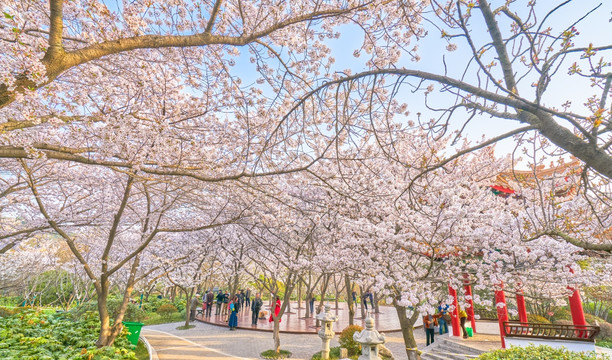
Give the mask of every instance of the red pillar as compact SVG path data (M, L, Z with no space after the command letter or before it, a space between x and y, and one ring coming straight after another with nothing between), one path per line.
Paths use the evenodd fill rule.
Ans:
M460 327L459 314L457 296L455 288L454 290L449 284L449 295L453 296L453 301L452 305L454 306L454 311L450 312L451 318L451 323L453 335L458 337L461 336L460 331Z
M578 290L574 288L568 286L568 289L572 291L572 295L569 297L569 301L572 318L573 324L576 326L583 326L587 325L584 315L580 294Z
M500 290L495 290L495 305L497 310L501 341L502 348L505 348L504 327L503 323L508 321L507 305L506 304L505 294L503 290L503 283L500 283L499 286ZM496 306L499 304L503 304L503 306Z
M466 279L464 282L464 287L465 293L468 299L467 301L469 305L469 306L466 310L468 317L471 321L471 326L473 330L473 333L476 333L476 326L474 314L474 310L472 296L471 286L470 286L468 281ZM467 278L467 274L464 274L464 278Z
M572 287L567 286L568 290L572 291L572 295L569 298L570 309L572 317L573 324L576 326L583 326L587 325L584 315L583 307L582 306L580 294L578 290ZM574 273L573 269L569 266L569 270L572 274Z
M522 323L528 323L525 301L522 290L518 290L516 296L517 305L518 309L519 321Z

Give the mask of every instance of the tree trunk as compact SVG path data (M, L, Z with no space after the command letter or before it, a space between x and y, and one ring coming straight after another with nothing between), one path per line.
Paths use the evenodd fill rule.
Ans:
M373 293L374 307L374 312L378 314L379 312L380 314L379 304L379 300L378 295L376 292L374 295Z
M108 296L108 284L101 284L101 291L98 292L98 298L97 302L100 321L100 331L98 339L96 343L96 347L110 346L110 333L111 335L110 320L107 304Z
M302 309L301 304L302 298L301 300L302 294L302 286L301 279L298 283L297 301L297 309Z
M363 288L360 284L359 288L360 296L358 302L359 303L362 305L360 306L361 312L361 318L365 319L366 315L365 308L363 300L363 295L364 293Z
M273 336L274 344L274 350L276 354L280 353L280 317L276 319L274 319Z
M404 341L406 352L409 360L421 360L414 335L414 324L417 319L419 314L415 311L409 319L406 314L406 308L398 305L394 299L394 306L398 315L400 323L402 334Z
M186 314L186 319L184 325L186 329L190 324L190 323L191 301L193 297L194 293L194 288L189 289L189 290L185 288L186 289L182 289L186 296L186 304L185 308Z
M352 297L352 288L349 275L345 273L345 280L347 292L347 303L349 314L349 325L354 325L355 306Z
M329 274L328 276L326 276L322 285L321 298L321 299L317 308L317 314L319 314L323 311L323 307L325 299L325 294L326 294L330 278ZM320 320L316 319L316 327L320 327Z
M306 300L306 312L305 317L308 318L311 316L310 309L310 303L313 296L314 295L310 292L311 293L307 293Z

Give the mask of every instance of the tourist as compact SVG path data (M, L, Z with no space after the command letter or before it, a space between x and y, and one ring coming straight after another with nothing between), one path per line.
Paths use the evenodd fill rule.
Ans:
M222 310L222 314L224 315L228 315L229 303L229 293L226 291L223 296L222 299L223 303Z
M467 331L465 325L467 318L468 317L466 311L462 309L461 308L459 312L460 324L463 334L463 338L465 339L469 338L468 337Z
M423 325L426 335L426 344L427 346L431 344L433 344L434 340L435 328L438 324L436 318L431 315L428 314L423 317Z
M316 296L314 295L312 295L309 302L310 309L310 313L313 314L314 314L314 305L316 298Z
M365 293L367 294L370 301L371 306L372 310L374 310L374 306L373 293L369 290Z
M205 315L206 317L210 317L211 316L212 308L214 300L214 294L211 289L205 296L204 301L206 305L206 310Z
M250 288L247 288L245 295L246 297L245 299L246 307L250 307L251 301L251 293Z
M447 305L442 302L440 302L440 304L438 308L438 312L437 316L439 324L439 334L442 335L448 333L448 322L450 322L450 315L448 315L448 305Z
M240 308L240 300L238 296L234 296L234 297L231 301L230 300L228 305L230 314L229 317L229 330L234 330L237 326L238 321L237 314Z
M191 321L195 320L195 316L197 307L199 303L198 299L200 296L200 294L198 293L191 299L190 304L190 319Z
M252 313L252 325L257 325L259 316L259 313L263 305L263 302L261 298L261 294L257 293L251 307Z
M367 303L368 299L368 295L367 292L365 293L363 293L361 299L362 297L362 305L367 313L368 309Z
M224 295L221 289L219 289L216 298L216 311L215 315L220 315L221 313L221 309Z
M280 312L281 306L281 302L279 297L277 295L276 297L276 301L271 311L271 316L270 314L269 322L273 322L274 321L274 317L276 317L278 318ZM279 323L281 321L280 317L279 319Z
M240 306L241 304L241 309L244 308L245 296L244 290L240 290L238 297L239 295Z

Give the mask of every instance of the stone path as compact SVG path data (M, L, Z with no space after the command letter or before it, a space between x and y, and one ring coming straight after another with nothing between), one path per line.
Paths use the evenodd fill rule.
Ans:
M215 360L226 359L259 359L260 353L273 347L273 341L271 332L264 332L245 330L230 331L225 327L216 326L195 321L195 328L187 330L175 330L184 323L174 323L150 326L145 326L141 333L155 350L160 360L184 360L207 359ZM293 355L291 359L309 359L316 352L320 350L321 341L316 334L302 334L282 333L281 338L281 348L291 351ZM398 360L407 359L401 333L388 333L386 346L390 349ZM424 347L424 332L418 328L415 333L419 347ZM332 341L331 346L338 346L337 338Z
M280 329L281 332L287 332L304 334L309 333L316 333L319 329L315 327L316 320L313 316L306 318L306 308L298 308L297 302L292 302L290 312L286 312L281 318ZM395 308L390 306L379 306L380 312L371 314L375 322L375 326L378 331L383 332L399 331L401 327L399 321ZM241 309L238 315L238 327L244 329L252 329L260 331L273 331L273 324L268 322L268 317L259 320L257 326L251 326L251 320L252 312L247 307ZM345 328L349 323L349 315L347 303L339 303L339 309L332 302L330 312L340 317L334 327L338 332ZM227 326L227 315L215 315L215 307L213 306L212 317L197 316L198 320L214 324ZM361 306L356 308L355 320L354 323L365 328L365 320L361 316ZM264 306L263 310L270 312L270 306ZM418 318L416 326L421 325L422 321Z

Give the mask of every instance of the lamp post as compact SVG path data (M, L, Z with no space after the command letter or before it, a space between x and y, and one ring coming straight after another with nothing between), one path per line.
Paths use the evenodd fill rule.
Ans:
M330 345L330 341L335 335L333 328L333 323L338 320L338 316L331 314L329 305L325 305L325 312L319 313L316 317L316 319L322 322L322 326L318 333L318 334L322 341L321 359L327 360L329 359Z
M369 317L365 320L366 328L360 332L354 332L353 339L357 342L361 344L362 351L362 355L357 360L380 360L379 353L379 346L385 343L385 336L374 329L374 319L371 317Z

